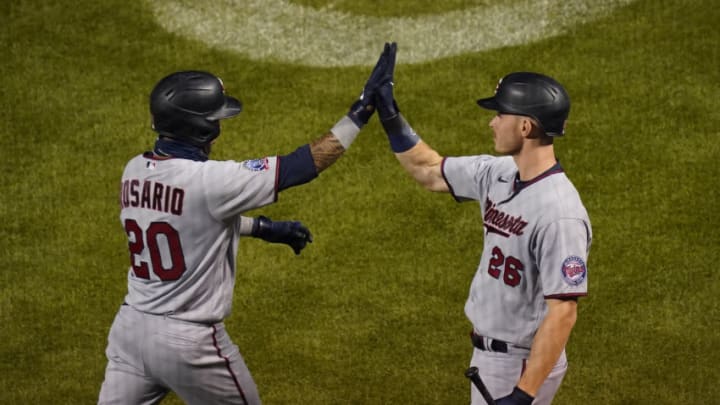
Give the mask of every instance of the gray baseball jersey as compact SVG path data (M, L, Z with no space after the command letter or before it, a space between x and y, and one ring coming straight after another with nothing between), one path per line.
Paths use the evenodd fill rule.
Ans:
M128 293L125 300L130 306L144 313L165 315L177 319L208 324L219 322L230 313L233 293L240 224L240 213L272 203L277 199L276 171L278 158L272 157L242 162L212 160L201 162L184 159L163 159L150 153L137 156L128 163L122 176L120 205L121 211L120 218L129 239L131 266L128 273Z
M458 201L475 200L479 202L484 228L484 246L479 266L472 282L465 308L466 314L478 334L527 348L531 347L534 336L547 311L545 299L583 296L587 294L587 259L592 237L591 225L587 213L575 188L558 164L533 180L523 183L516 180L517 168L512 157L479 156L447 157L443 163L443 174L452 193Z

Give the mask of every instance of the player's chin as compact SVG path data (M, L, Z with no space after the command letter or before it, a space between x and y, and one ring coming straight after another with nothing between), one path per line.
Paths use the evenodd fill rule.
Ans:
M495 134L493 134L493 138L494 148L495 152L499 153L503 153L504 150L507 149L507 145L504 145Z
M494 147L495 152L501 155L505 155L509 153L509 152L508 148L503 145L498 143L497 140L495 140Z
M496 138L495 140L494 149L497 154L506 156L511 155L515 155L520 152L521 146L505 143L498 143Z

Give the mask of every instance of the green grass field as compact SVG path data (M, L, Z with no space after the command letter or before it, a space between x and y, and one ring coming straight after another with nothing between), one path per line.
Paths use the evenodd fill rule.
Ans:
M571 366L555 404L720 404L720 273L714 268L720 260L720 96L720 12L712 0L639 0L595 20L571 27L565 34L531 43L403 65L404 43L399 43L396 96L405 115L425 141L446 156L491 153L490 113L480 110L473 100L491 93L498 78L513 70L537 70L554 76L565 84L574 102L565 138L556 143L557 154L588 207L595 235L589 262L590 295L579 303L579 318L567 348ZM223 77L229 93L241 97L246 107L240 117L225 122L213 158L239 160L289 152L323 134L346 112L371 70L366 66L331 68L253 59L164 31L157 23L146 1L7 0L0 7L2 50L0 97L5 115L0 142L0 404L94 404L104 375L106 334L126 291L127 243L118 218L118 181L126 160L153 145L146 97L156 80L173 70L207 69ZM457 204L450 196L427 193L410 179L393 157L379 123L374 118L343 158L311 184L282 192L277 204L247 214L305 221L316 239L298 258L286 247L248 239L241 244L234 308L226 324L252 371L265 404L467 404L470 387L463 374L471 353L463 304L482 249L482 226L475 203ZM304 0L291 3L319 9L327 7L370 16L421 16L495 3L488 1L425 1L365 2ZM357 38L358 45L373 41L379 55L384 39ZM172 395L165 403L181 403Z

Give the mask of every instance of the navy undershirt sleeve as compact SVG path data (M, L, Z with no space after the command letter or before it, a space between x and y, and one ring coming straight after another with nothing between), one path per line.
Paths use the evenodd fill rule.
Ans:
M310 145L306 144L298 148L293 152L287 155L279 156L278 161L279 168L278 173L278 192L288 188L306 183L316 178L318 174L310 149Z

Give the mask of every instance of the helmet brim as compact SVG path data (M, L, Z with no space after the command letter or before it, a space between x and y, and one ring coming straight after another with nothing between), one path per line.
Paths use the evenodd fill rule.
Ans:
M494 97L490 97L488 98L479 99L478 98L477 103L480 107L490 110L499 111L501 108L497 101Z
M225 96L225 101L224 105L217 110L207 115L205 118L211 121L216 121L218 120L232 117L238 114L242 111L242 102L234 97Z

